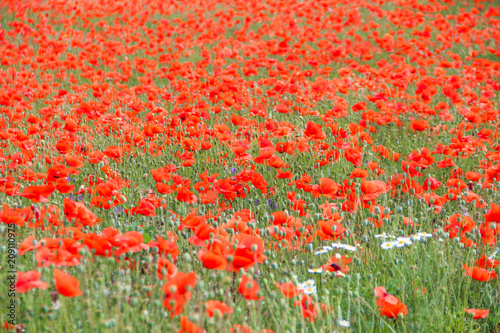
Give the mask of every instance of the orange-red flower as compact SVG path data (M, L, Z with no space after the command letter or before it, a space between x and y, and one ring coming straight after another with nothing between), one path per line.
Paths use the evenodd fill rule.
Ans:
M319 224L320 229L318 229L317 234L321 239L326 240L331 240L342 239L345 230L341 224L337 221L340 217L338 213L334 213L333 219L325 221L318 221L318 226Z
M493 204L495 203L490 203L490 210L484 215L482 216L484 217L486 222L500 222L500 204L498 205Z
M215 300L210 300L205 303L205 304L207 315L210 317L212 317L218 312L223 318L227 313L228 317L232 314L233 310L233 308L229 306L222 302Z
M195 324L188 319L187 317L183 316L182 316L180 320L181 328L178 332L179 333L201 333L205 332L205 330Z
M46 289L48 285L47 283L39 280L41 275L39 271L29 271L25 273L19 271L17 272L16 291L19 293L24 293L31 289L35 288L42 289Z
M429 126L428 122L424 120L415 120L411 122L410 127L415 131L423 131L430 127Z
M172 317L177 316L183 313L185 304L191 299L192 294L188 289L193 288L197 283L197 277L195 273L191 272L187 274L183 272L178 272L168 281L163 285L163 290L165 294L163 302L164 307L169 310Z
M275 285L286 298L292 298L302 294L302 291L297 288L292 282L285 282L281 284L275 282Z
M263 240L255 236L240 233L235 236L234 240L239 242L236 244L236 248L232 252L232 260L228 267L228 271L237 271L242 268L246 270L252 266L256 263L262 263L267 258L264 254L264 245Z
M30 186L26 187L20 195L34 202L48 202L48 197L55 191L56 187L54 184L47 184L49 185L35 186Z
M304 318L310 320L308 321L314 322L317 316L318 316L317 305L311 297L307 295L302 295L302 297L300 301L296 301L294 302L294 306L299 307Z
M256 282L245 275L244 274L238 288L238 292L246 299L249 300L260 300L264 298L263 296L259 296L258 293L260 291L260 287L259 286Z
M344 155L347 161L351 162L355 167L360 167L362 164L362 155L360 151L354 148L347 148L345 151Z
M379 197L380 195L389 191L389 189L384 182L376 180L372 181L366 181L363 177L361 184L361 190L363 193L363 200L373 200Z
M79 287L79 281L75 278L67 273L64 272L58 269L55 269L54 272L55 287L60 294L67 297L77 297L83 294Z
M489 310L487 309L463 309L469 314L473 314L473 319L482 319L486 318L489 314Z
M402 303L399 299L392 295L387 293L385 287L376 287L374 290L375 294L378 298L377 299L377 304L382 315L391 318L397 318L400 313L405 317L408 313L408 309L406 305Z
M337 193L340 189L338 184L336 182L329 178L321 178L319 179L320 183L319 185L313 185L312 187L311 194L316 198L320 196L324 196L331 199L335 198Z
M475 280L484 282L489 281L492 279L497 279L497 273L494 271L489 271L476 266L472 267L472 268L464 264L462 267L464 269L467 276L470 276Z

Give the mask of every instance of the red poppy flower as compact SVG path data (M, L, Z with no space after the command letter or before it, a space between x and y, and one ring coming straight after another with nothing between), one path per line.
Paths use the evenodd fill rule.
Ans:
M228 266L228 271L237 271L242 268L246 270L251 267L257 262L262 264L266 257L264 254L264 245L263 240L255 236L240 233L235 236L234 240L239 242L236 245L236 249L232 251L233 260Z
M180 321L181 327L181 329L177 332L180 333L201 333L205 332L205 330L195 324L188 319L187 317L183 316L182 316Z
M466 274L467 276L471 276L474 280L481 281L486 282L484 281L489 281L492 279L497 279L497 273L494 271L489 271L476 266L475 266L471 268L464 264L462 268L466 270Z
M224 246L220 242L215 242L210 245L205 249L200 249L198 253L198 258L202 263L205 268L219 270L224 270L228 267L228 262L227 260Z
M150 249L148 245L143 243L144 239L143 235L139 232L135 231L130 231L120 235L116 236L114 240L119 248L114 253L118 258L121 254L129 252L138 252L142 250Z
M348 148L347 150L346 148L344 155L347 161L351 162L355 167L360 167L362 164L362 156L360 151L354 148Z
M302 314L304 318L310 320L308 321L314 322L316 318L318 315L316 303L314 301L310 296L306 295L302 295L302 297L300 301L298 301L294 302L294 306L299 306Z
M245 275L244 274L238 288L238 292L246 299L249 300L259 300L263 299L263 296L258 296L258 294L257 294L260 290L260 288L256 282Z
M93 226L99 223L100 219L97 218L95 214L90 211L83 203L76 202L68 198L63 199L64 205L64 213L67 219L71 221L72 219L77 225L88 226Z
M33 288L46 289L48 284L42 281L39 281L41 273L37 271L29 271L25 273L19 271L17 272L16 291L19 293L24 293Z
M234 309L228 306L224 303L216 300L210 300L205 303L205 304L207 315L210 317L214 317L215 313L219 313L223 318L227 313L228 317L232 314L233 310Z
M164 307L169 310L172 317L182 314L184 310L184 306L190 299L192 294L187 288L192 288L196 285L197 281L197 277L195 273L191 272L187 274L183 272L178 272L167 282L163 285L163 289L165 296L163 303Z
M360 188L363 193L363 200L373 200L379 197L380 195L389 191L389 189L384 182L376 180L372 181L366 181L363 177L361 184L361 188Z
M292 282L285 282L281 284L275 282L276 287L277 287L286 298L292 298L302 294L302 291L297 288Z
M475 263L478 267L483 268L493 268L497 267L500 263L500 261L488 258L483 253L482 255Z
M493 204L495 203L490 203L490 210L484 215L482 216L484 217L486 222L500 222L500 204L498 205Z
M423 131L430 127L429 126L428 122L424 120L415 120L411 122L410 127L415 131Z
M79 281L75 278L68 274L58 269L55 269L54 272L55 286L58 292L62 295L68 297L77 297L83 294L79 287Z
M385 316L389 318L397 318L399 314L401 314L405 317L408 313L408 309L406 305L401 303L393 305L392 303L381 308L379 308L379 312L380 311L382 316Z
M337 221L333 219L332 220L324 221L318 221L318 224L320 228L317 232L317 235L323 240L331 240L342 239L345 230L341 224ZM334 218L338 215L339 217L338 213L334 213Z
M376 287L374 290L375 294L378 298L377 300L377 304L382 315L391 318L397 318L400 313L405 317L408 313L408 309L406 305L402 303L399 299L392 295L387 293L385 287Z
M489 314L489 310L487 309L463 309L469 314L473 314L473 319L481 319L486 318Z
M30 186L26 187L22 193L20 195L34 202L44 202L42 203L48 202L48 197L55 191L56 187L54 184L47 184L49 185L35 186Z
M312 187L311 194L316 198L320 196L324 196L331 199L335 198L337 193L340 189L338 184L336 182L329 178L321 178L319 179L320 183L319 185L313 185Z

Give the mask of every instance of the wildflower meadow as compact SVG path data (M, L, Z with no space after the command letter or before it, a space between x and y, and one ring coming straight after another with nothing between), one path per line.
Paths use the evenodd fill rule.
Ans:
M234 333L313 332L500 332L500 136L500 3L495 0L37 0L0 0L0 332L230 332Z

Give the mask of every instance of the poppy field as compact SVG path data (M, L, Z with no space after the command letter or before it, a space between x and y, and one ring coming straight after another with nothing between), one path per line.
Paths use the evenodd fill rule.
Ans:
M0 0L0 332L23 332L500 332L500 139L500 5L497 1L419 0L205 0L73 0Z

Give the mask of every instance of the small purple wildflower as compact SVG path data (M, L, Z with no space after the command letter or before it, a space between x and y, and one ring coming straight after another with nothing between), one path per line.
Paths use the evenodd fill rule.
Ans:
M276 205L273 199L271 197L268 201L268 206L273 210L277 209L276 208Z

